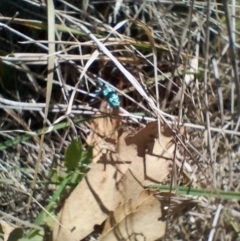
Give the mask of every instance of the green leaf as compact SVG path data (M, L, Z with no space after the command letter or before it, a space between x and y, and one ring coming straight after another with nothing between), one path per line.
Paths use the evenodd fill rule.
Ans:
M77 140L73 140L72 142L67 148L65 152L65 166L67 167L68 171L72 171L76 169L77 168L82 156L82 144L80 139L75 139Z
M34 135L29 133L21 135L16 135L18 136L14 139L10 139L4 142L0 142L0 151L7 149L8 147L12 147L24 141L26 141L32 138L33 136L38 135L38 136L41 135L46 132L49 128L48 126L47 128L43 128L36 131L32 131L36 134ZM64 129L72 125L72 123L72 122L67 121L65 122L59 123L55 125L53 125L53 127L52 131L55 130L59 130ZM83 122L86 119L76 119L72 121L74 122L75 124ZM1 93L1 88L0 91ZM92 120L92 117L91 118Z
M52 197L49 201L48 205L44 208L49 212L50 212L51 214L54 209L54 207L55 203L62 193L66 187L70 180L72 176L72 172L65 177L65 178L57 187ZM42 230L32 229L27 233L27 235L26 237L31 240L37 241L39 240L38 237L42 237L44 234ZM41 212L36 219L35 218L34 224L39 226L44 224L45 210L42 210ZM40 239L43 240L43 239L44 238Z
M146 188L151 189L159 189L163 192L165 191L179 194L180 195L184 195L201 196L215 198L217 198L225 200L240 200L240 192L230 191L217 190L205 189L192 188L192 187L179 186L176 190L167 185L151 185L146 187Z
M91 163L93 153L92 155L93 146L92 148L92 146L88 146L88 147L83 153L81 161L81 164L87 164Z

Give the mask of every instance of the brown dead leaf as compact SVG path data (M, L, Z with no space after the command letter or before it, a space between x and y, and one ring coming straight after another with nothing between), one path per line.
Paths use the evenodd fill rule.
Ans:
M123 134L118 142L122 143L119 147L119 153L104 154L98 163L93 164L91 169L87 174L86 178L77 186L65 203L63 208L58 216L59 222L66 228L64 229L56 223L53 232L53 240L59 241L72 240L72 236L73 236L80 240L93 231L94 225L98 224L100 225L107 217L110 212L114 210L119 204L123 202L122 190L117 185L118 182L127 170L132 161L135 161L139 159L136 152L136 148L133 146L126 146L124 139L127 134Z
M143 186L152 184L161 183L169 173L168 169L169 163L173 160L173 156L175 145L173 141L173 133L170 127L162 125L161 129L160 144L157 139L157 122L152 122L133 136L129 136L128 133L124 133L118 141L116 149L117 153L107 153L102 156L98 162L93 164L85 179L78 185L67 200L63 208L58 216L59 221L66 228L64 229L56 223L53 232L54 241L59 241L72 240L72 236L80 240L90 234L93 230L95 225L100 225L116 207L122 204L132 200L138 200L140 194L144 190ZM148 212L150 205L142 205L140 216L145 212L144 207ZM134 219L139 216L131 214L126 220ZM133 231L135 231L135 226L133 226Z
M147 191L143 190L139 198L132 200L118 206L114 212L111 212L105 224L104 229L99 241L109 241L120 240L131 241L138 240L136 241L147 240L155 240L160 238L165 234L166 222L161 220L162 216L161 209L161 203L151 194Z
M151 155L152 151L152 147L154 146L155 139L158 139L158 125L157 121L155 121L147 124L145 128L142 129L135 134L131 136L129 136L126 140L127 145L134 144L137 146L138 155L142 157L144 157L146 152L146 149ZM172 128L163 123L161 123L160 143L158 143L164 147L173 140L174 133L172 129ZM180 133L183 134L184 129L180 129Z
M133 144L137 145L138 154L142 156L144 152L148 151L144 156L145 158L140 159L131 163L129 169L120 181L118 185L123 191L126 198L130 198L134 199L138 197L139 193L143 190L143 186L154 184L159 184L168 176L169 172L169 165L173 159L173 156L175 145L173 141L173 132L168 126L164 125L161 126L161 134L160 139L161 143L154 137L157 137L155 130L157 133L157 122L152 122L133 136L126 137L126 142L129 144ZM177 153L178 157L179 155L178 151Z
M158 133L157 122L151 122L146 125L146 127L137 132L135 135L129 136L126 140L127 145L134 144L137 146L138 155L142 157L144 157L147 146L148 143L152 141L158 137Z
M23 230L24 229L20 228L11 226L4 221L2 219L0 222L0 229L3 234L4 238L4 241L17 241L23 237Z
M93 119L91 123L91 131L87 138L87 142L89 146L94 146L93 151L93 158L92 163L96 163L102 155L106 153L106 148L109 146L115 145L118 137L118 132L117 130L120 125L120 120L118 110L114 110L110 113L110 112L106 107L107 104L105 100L101 103L100 110L101 112L105 113L112 114L113 117L101 117ZM113 149L115 147L109 147L109 149ZM105 148L102 147L105 145Z

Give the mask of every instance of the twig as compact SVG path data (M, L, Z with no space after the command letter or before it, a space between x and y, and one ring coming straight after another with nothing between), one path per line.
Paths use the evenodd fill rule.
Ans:
M186 24L183 30L182 36L181 37L181 41L179 46L177 55L175 60L174 67L172 73L172 77L174 74L174 73L177 68L177 64L178 64L182 49L183 48L183 44L185 40L187 32L189 28L190 23L192 18L192 11L190 8L186 22ZM164 99L162 103L161 109L165 109L167 102L172 86L172 81L169 81L166 89L166 93L164 97Z
M233 70L234 75L234 79L237 95L237 107L238 111L237 112L239 117L240 111L240 93L239 76L238 69L235 52L235 43L233 35L233 30L231 24L231 20L228 7L228 1L226 0L224 0L223 3L227 26L229 39L230 47L229 45L230 51L231 59ZM234 86L232 86L232 93L234 89ZM232 112L233 110L233 103L231 109ZM232 99L233 97L235 95L232 95Z
M213 156L212 141L211 136L210 123L209 112L208 107L209 109L208 98L208 93L207 95L208 88L207 83L208 85L209 67L209 42L210 32L209 28L210 18L210 13L211 9L210 8L211 0L208 0L207 3L207 7L206 32L206 41L205 43L206 49L204 61L204 98L206 111L205 116L206 114L207 133L208 135L208 146L210 154L210 158L212 167L213 175L213 186L216 187L215 179L216 181L215 172L215 164Z
M219 204L217 210L213 221L212 226L208 239L208 241L212 241L214 237L214 235L216 231L216 227L219 219L220 213L223 208L222 204Z

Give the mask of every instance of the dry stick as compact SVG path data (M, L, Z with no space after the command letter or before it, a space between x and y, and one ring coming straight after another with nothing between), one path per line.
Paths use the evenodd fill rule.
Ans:
M232 29L234 31L232 35L233 44L235 45L236 36L235 32L236 30L235 26L236 28L235 9L235 0L232 0ZM235 86L233 80L234 76L234 72L232 68L231 73L231 79L232 77L231 82L231 113L233 117L234 112L234 94ZM234 122L233 118L232 119L232 123L231 127L233 128ZM230 164L231 161L229 161ZM231 137L233 137L232 135ZM228 159L230 160L232 159Z
M157 73L158 75L157 66L157 55L155 45L154 37L154 32L152 32L152 37L149 32L148 36L149 40L152 46L153 55L154 65L154 71L155 87L157 103L157 108L160 109L160 102L159 93L158 82ZM158 139L160 146L161 144L160 136L161 130L161 125L160 116L158 113L157 117L158 125ZM148 32L145 29L146 33Z
M14 20L14 19L18 17L19 13L20 12L16 12L14 16L5 24L8 25Z
M213 156L212 143L211 137L210 122L208 106L208 96L207 91L208 75L209 69L208 65L209 61L209 39L210 31L209 27L210 19L210 8L211 0L208 0L207 3L207 8L206 33L206 40L205 44L206 48L204 62L204 99L206 111L205 115L206 115L207 130L208 138L208 146L210 154L210 158L212 166L213 176L213 186L216 187L215 178L215 164Z
M235 16L236 12L235 10L236 2L235 0L232 0L232 31L231 31L233 39L234 47L236 43L236 14ZM234 112L235 111L232 111L234 109L234 90L233 86L234 88L233 84L231 87L232 87L232 91L231 95L232 93L231 97L232 99L231 104L232 104L231 108L232 113L231 111L232 115ZM232 70L232 77L234 73L233 72ZM239 128L237 126L237 124L235 128Z
M179 99L180 104L179 105L178 126L180 126L180 124L182 121L182 117L183 113L182 109L183 105L184 95L186 87L185 78L183 81L182 88L178 91L180 91L180 101ZM189 30L188 39L188 46L187 50L186 61L184 69L184 72L186 72L187 65L189 60L190 45L189 41L190 39L190 32ZM192 18L193 8L194 4L194 0L192 0L189 12L189 19L191 22Z
M221 84L220 82L218 68L215 57L212 58L212 63L214 75L215 80L217 87L218 95L218 99L220 111L221 121L221 129L224 125L224 112L223 101L223 97L221 88Z
M224 8L226 19L227 26L228 30L229 40L229 45L233 69L232 72L232 77L234 77L235 83L232 81L231 88L231 104L232 124L231 126L233 130L234 116L234 91L236 86L237 94L237 105L238 107L237 116L239 116L240 112L240 93L239 80L238 69L236 60L235 49L235 33L236 29L235 10L235 1L232 1L232 29L231 26L231 19L229 15L229 13L227 1L223 1ZM229 159L229 188L231 188L232 178L232 162L230 157ZM239 126L239 123L240 119L238 118L238 121L236 125L235 130L237 130ZM231 135L231 140L233 139L233 135Z
M12 110L8 109L4 107L3 106L3 110L17 122L15 123L17 123L23 127L26 131L27 132L32 133L32 132L28 125L18 117L16 113ZM39 139L38 137L34 136L33 139L36 144L37 145L38 145ZM8 131L11 133L12 133L12 130Z
M191 11L189 11L185 27L184 26L182 37L181 35L181 40L178 51L175 61L173 70L172 71L172 78L174 75L174 73L177 68L177 64L178 64L181 52L183 47L183 43L186 37L187 31L189 29L190 21L191 23L192 13L192 9L189 10ZM163 110L165 109L167 102L172 86L172 81L169 81L168 84L166 91L166 92L161 108Z
M221 119L221 128L223 128L224 124L224 115L223 98L222 91L220 87L221 87L221 85L219 77L218 67L214 56L212 59L212 63L214 75L218 91L218 96L219 104ZM229 151L227 151L228 155L229 173L229 188L230 190L232 179L232 167L231 156L229 155ZM229 150L230 149L228 144L228 140L225 135L225 134L222 133L223 138L224 136L224 141L228 150Z
M201 35L200 29L197 34L197 43L195 56L199 59L199 51L200 45L199 47L200 43ZM202 108L202 104L200 100L199 89L199 82L197 77L196 80L196 88L197 98L199 106L200 111ZM202 120L203 123L204 121L204 119L202 111L200 113ZM194 99L193 100L194 102Z
M216 231L216 227L218 222L221 211L223 208L222 204L219 204L214 218L212 225L211 231L208 238L208 241L210 241L214 240L214 236Z
M229 45L233 71L234 75L234 79L237 93L237 106L238 110L237 114L239 117L240 111L240 91L239 78L238 69L235 52L235 46L232 29L231 25L231 21L228 8L228 4L227 0L224 0L223 3L226 20L228 32L229 40L230 47ZM233 104L231 105L232 110L230 111L233 111ZM233 98L234 94L232 92L232 100ZM233 87L234 89L234 86Z
M174 68L172 74L172 78L174 75L174 73L177 68L177 65L182 48L183 42L186 36L190 22L191 22L193 9L194 4L194 0L192 0L191 5L191 7L188 14L188 19L182 35L181 41L178 54L176 59ZM177 190L176 169L177 171L176 164L176 157L178 142L176 141L175 143L174 156L172 172L170 187L170 190L172 190L172 186L174 185ZM181 121L182 113L182 106L185 88L185 81L183 81L183 84L181 92L180 107L178 125L178 127ZM162 108L164 109L172 86L172 81L169 81L168 84L166 94L164 99L163 102ZM168 208L167 213L166 226L165 239L168 238L166 237L169 219L169 210ZM169 205L170 207L171 201L171 197L169 194L169 200L168 198ZM188 61L188 51L187 54L186 58ZM179 140L179 139L176 134L177 139ZM175 180L175 186L173 183ZM186 69L186 64L185 66L185 71ZM189 47L188 50L189 52Z
M152 10L153 11L155 15L158 20L159 25L162 31L163 37L165 39L167 39L166 32L163 26L163 22L162 20L164 16L169 10L167 8L166 11L164 13L160 13L161 14L159 19L159 14L158 10L157 9L153 7ZM172 59L174 59L173 52L173 51L169 42L167 41L166 43L168 47L168 49L170 53ZM171 8L172 8L174 4L172 4Z
M176 158L178 146L178 141L177 143L176 138L175 140L174 155L172 171L171 171L172 173L170 183L170 192L172 192L172 187L174 186L177 191L178 189L176 179L177 179L175 175L176 175L176 168L177 170L176 163ZM169 207L166 211L166 223L165 234L164 239L166 240L167 238L168 224L170 220L170 214L169 209L170 209ZM169 195L168 198L168 205L170 208L171 202L171 195ZM174 180L176 185L173 184ZM177 134L176 137L177 139Z
M55 23L54 4L52 0L48 0L48 7L47 11L48 15L48 40L50 41L49 45L49 49L48 70L48 78L47 87L46 104L43 123L43 127L45 128L47 124L47 119L49 108L52 91L53 79L54 60L55 56L53 54L55 51L55 43L50 43L55 41L55 30L54 32ZM27 208L26 207L27 212L29 211L31 202L32 200L38 173L40 164L40 161L42 157L42 152L45 134L43 133L40 140L38 156L36 162L34 175L32 183L32 190L29 197Z

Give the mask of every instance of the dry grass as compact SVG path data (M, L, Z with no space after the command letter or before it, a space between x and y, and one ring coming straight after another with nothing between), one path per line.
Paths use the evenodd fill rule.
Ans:
M121 96L121 112L124 122L123 128L133 125L134 128L148 120L163 118L167 121L176 123L176 130L183 122L188 131L189 141L185 143L185 147L179 144L186 157L184 167L180 164L174 169L166 184L183 185L190 184L195 187L216 190L225 190L240 191L239 102L239 90L238 64L239 50L238 19L231 18L224 5L211 2L209 7L206 2L195 2L191 4L179 2L174 4L170 1L94 1L83 7L79 0L66 1L58 1L55 6L56 25L55 62L52 94L47 125L51 126L70 109L68 118L72 120L80 116L86 118L84 122L50 132L45 136L34 198L44 206L53 191L50 185L46 185L51 175L51 169L63 160L64 150L76 135L80 135L84 141L89 131L88 119L97 112L100 101L90 102L96 88L96 78L100 77L116 88ZM26 1L2 0L0 22L0 121L1 125L0 138L0 161L2 181L0 212L9 214L19 219L13 221L17 224L29 228L41 209L35 202L31 202L30 211L26 212L28 200L26 193L30 193L40 142L39 135L16 143L16 138L24 133L35 132L43 127L43 123L46 93L48 49L46 7L41 1ZM240 211L239 202L200 197L198 207L169 218L166 240L237 240L239 228L234 226L240 222ZM112 58L100 47L104 45L122 66L123 70L116 68ZM240 5L228 8L238 16ZM148 27L148 32L137 22L126 21L130 19L140 21ZM97 56L93 54L96 49L100 50ZM100 45L95 41L93 36L100 40ZM76 90L73 102L69 101ZM6 221L10 221L9 217L5 216ZM90 31L87 35L83 30ZM139 115L144 116L144 121Z

